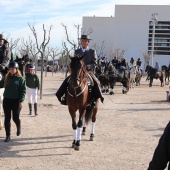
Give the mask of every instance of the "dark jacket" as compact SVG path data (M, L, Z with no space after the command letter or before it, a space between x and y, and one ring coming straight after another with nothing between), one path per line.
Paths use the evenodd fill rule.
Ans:
M82 48L75 50L75 55L79 54L79 55L83 56L82 55L86 54L85 59L84 57L84 61L85 65L88 65L89 66L91 70L93 70L97 64L97 56L96 51L92 49L88 49L84 52L83 53Z
M29 73L24 74L26 75L26 86L30 88L35 89L37 88L39 90L40 89L40 85L38 76L35 74L32 75Z
M11 59L11 54L10 49L5 47L5 46L4 44L1 48L0 46L0 63L2 66L4 70L5 68L6 67L7 67Z
M26 90L26 85L25 81L22 77L12 76L11 77L9 83L6 85L3 96L4 96L4 98L13 99L17 99L20 101L18 102L23 102L25 98ZM0 79L0 88L3 88L4 86L4 77L1 81Z
M167 164L170 160L170 122L169 122L166 127L163 134L160 139L158 144L156 148L151 162L150 162L148 170L164 170L166 168ZM169 170L170 168L170 163L168 169Z

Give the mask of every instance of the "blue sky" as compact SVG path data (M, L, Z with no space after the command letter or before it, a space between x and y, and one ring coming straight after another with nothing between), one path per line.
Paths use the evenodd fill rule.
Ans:
M10 35L9 39L13 38L13 40L24 37L24 39L28 39L29 36L33 36L28 26L28 22L30 25L34 24L38 35L39 41L41 40L41 36L43 36L42 25L44 24L47 31L50 25L54 26L53 27L51 33L51 37L50 46L56 47L61 47L62 42L67 40L64 33L64 29L61 24L67 25L69 33L71 39L75 39L76 35L76 30L73 26L74 24L78 24L82 25L82 17L85 16L114 16L115 4L142 5L170 5L170 1L168 0L108 0L104 1L102 0L14 0L0 0L0 33L4 33L4 36Z

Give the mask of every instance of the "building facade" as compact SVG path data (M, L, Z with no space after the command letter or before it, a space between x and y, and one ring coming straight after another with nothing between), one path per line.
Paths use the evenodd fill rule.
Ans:
M89 35L92 39L91 45L96 44L100 47L103 41L104 43L104 53L106 54L107 58L111 60L109 56L109 51L113 51L117 49L122 49L125 51L124 56L129 63L131 56L136 60L140 58L143 64L143 69L146 65L144 61L143 53L147 54L152 52L153 47L153 67L156 61L161 65L169 65L170 59L170 15L168 15L170 10L170 5L115 5L115 13L114 17L110 16L111 17L96 17L98 16L88 17L84 16L83 19L82 27L84 31L90 29L94 31ZM152 14L157 12L157 19L153 27ZM152 65L152 62L150 58L150 65Z

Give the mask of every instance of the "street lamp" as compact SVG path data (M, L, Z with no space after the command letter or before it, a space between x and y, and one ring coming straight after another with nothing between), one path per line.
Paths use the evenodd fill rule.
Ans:
M152 38L152 42L151 55L151 60L152 66L153 68L153 64L154 50L154 45L155 31L155 25L157 22L157 15L159 14L155 13L152 13L152 17L151 20L152 20L151 24L153 25Z

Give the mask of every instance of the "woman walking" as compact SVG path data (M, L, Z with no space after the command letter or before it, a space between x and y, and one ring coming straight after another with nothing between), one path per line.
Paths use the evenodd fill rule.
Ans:
M27 91L26 89L27 93L28 101L29 111L29 115L32 115L32 101L33 99L34 106L34 110L35 116L38 115L37 112L37 91L39 90L40 86L39 79L37 75L35 73L35 67L31 65L27 68L29 69L29 73L26 73L26 81Z
M5 142L9 142L10 140L11 122L11 111L13 114L13 121L15 122L17 129L17 135L18 137L21 133L21 122L19 117L21 109L23 105L23 102L25 98L26 91L26 87L25 80L23 79L21 74L18 68L19 67L17 63L13 61L11 61L8 66L9 70L5 77L0 81L0 88L4 88L5 89L4 92L3 96L4 96L3 102L3 106L5 118L5 127L6 135Z

